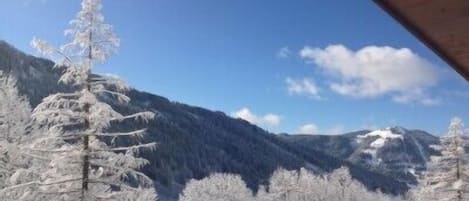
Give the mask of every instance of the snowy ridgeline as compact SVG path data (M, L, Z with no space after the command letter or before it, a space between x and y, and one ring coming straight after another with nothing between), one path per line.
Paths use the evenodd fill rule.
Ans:
M416 185L418 178L426 169L430 156L439 155L439 152L430 147L440 143L438 138L422 130L411 129L407 129L399 127L388 127L377 130L362 130L334 136L326 135L279 135L281 139L289 142L300 148L302 152L308 152L311 150L317 150L332 156L338 159L349 162L354 165L365 169L371 172L379 173L387 176L386 181L396 180L404 183L406 189L397 194L405 193L408 187ZM376 186L374 182L378 181L378 179L372 178L367 174L364 178L370 178L370 182L365 181L359 177L359 175L351 169L352 176L361 181L368 187ZM385 184L379 187L383 192L390 193L386 187L395 186L390 184Z
M469 131L465 129L461 119L456 117L451 121L448 134L442 137L440 145L432 146L437 150L441 151L441 155L432 157L430 162L428 171L424 173L419 181L419 185L413 187L408 194L396 197L366 190L362 184L351 178L347 168L340 168L327 175L316 175L304 169L297 171L289 171L282 169L275 171L271 177L268 186L261 186L255 194L249 190L239 176L227 174L215 174L201 180L190 180L180 197L180 201L202 201L207 200L220 201L231 200L240 201L244 200L263 201L376 201L384 200L433 201L469 201L469 154L465 151L469 149ZM378 137L372 142L370 147L378 149L382 147L388 139L403 139L402 135L396 134L388 128L357 136L358 140L368 137Z

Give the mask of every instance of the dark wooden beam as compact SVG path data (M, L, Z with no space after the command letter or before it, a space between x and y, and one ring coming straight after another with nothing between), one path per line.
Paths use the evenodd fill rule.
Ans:
M469 0L374 0L380 7L388 13L428 47L432 50L445 61L469 82Z

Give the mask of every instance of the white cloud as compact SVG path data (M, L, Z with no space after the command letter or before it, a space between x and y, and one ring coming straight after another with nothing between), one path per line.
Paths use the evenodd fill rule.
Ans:
M339 94L359 98L370 98L387 95L390 95L393 101L400 103L409 103L416 102L428 105L437 104L438 100L429 97L425 90L437 84L438 78L433 65L407 48L398 49L386 46L367 46L356 51L351 50L342 45L331 45L323 49L319 48L304 47L300 52L300 56L308 63L316 64L321 69L322 69L331 81L329 85L330 89Z
M291 54L291 50L287 47L282 47L277 53L277 57L280 58L285 59L283 58L288 58Z
M317 125L313 124L306 124L304 125L299 127L297 131L297 133L302 134L307 134L309 135L318 134L319 129L318 129Z
M255 124L262 127L264 126L271 127L278 127L281 122L281 116L275 114L271 114L271 113L261 116L255 114L251 112L248 108L245 107L233 113L232 114L233 117L243 119L253 124Z
M319 94L320 89L319 88L312 79L305 78L301 79L293 79L289 77L287 77L285 81L287 85L287 89L289 94L292 95L303 95L317 99L321 98Z
M330 135L336 135L343 134L344 132L344 126L340 125L336 125L330 128L329 128L322 130L315 124L311 123L307 124L306 124L299 127L296 132L299 134L304 134L313 135L317 134Z

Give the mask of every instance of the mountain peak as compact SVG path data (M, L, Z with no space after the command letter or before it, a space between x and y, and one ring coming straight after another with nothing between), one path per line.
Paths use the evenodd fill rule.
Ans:
M404 134L408 133L408 129L405 128L400 126L393 126L391 127L387 127L386 129L391 131L392 132L396 134Z

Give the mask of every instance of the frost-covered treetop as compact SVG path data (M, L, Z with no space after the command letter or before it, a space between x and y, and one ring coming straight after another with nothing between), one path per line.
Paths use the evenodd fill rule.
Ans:
M120 43L120 39L115 34L112 29L112 26L104 23L104 18L100 11L102 7L101 0L84 0L82 3L82 10L77 15L76 19L69 21L72 27L65 31L65 35L72 38L71 42L62 46L66 50L77 51L77 56L84 58L90 59L89 57L90 53L92 56L91 60L94 62L102 62L109 58L113 54Z
M70 37L71 41L57 48L40 39L35 38L31 41L31 45L44 55L49 56L56 62L56 66L67 66L67 70L61 78L60 82L69 83L77 85L83 84L88 78L91 70L96 63L102 63L115 53L117 48L120 44L120 40L113 31L111 25L104 23L104 18L100 11L102 7L101 0L83 0L82 5L82 10L77 14L76 18L70 21L71 28L65 31L65 35Z
M462 119L458 117L454 117L451 121L448 130L449 128L448 136L452 136L454 135L459 136L463 135L464 127L464 125Z

